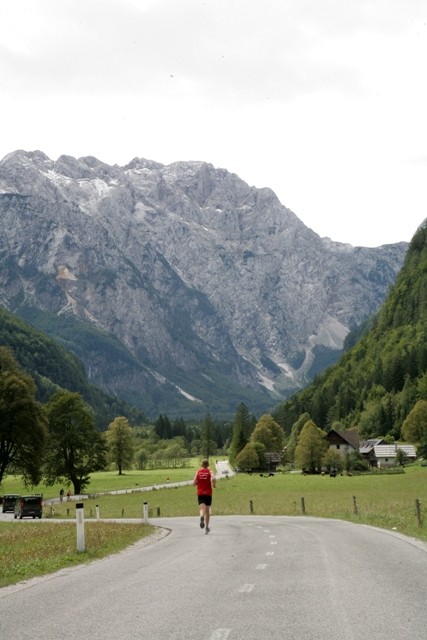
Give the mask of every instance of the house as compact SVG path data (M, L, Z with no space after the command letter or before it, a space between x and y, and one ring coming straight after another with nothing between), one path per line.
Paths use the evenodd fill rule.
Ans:
M338 452L344 457L351 453L359 450L359 433L355 430L339 431L332 429L327 434L326 438L329 444L329 449Z
M345 456L355 451L368 461L370 467L375 467L382 468L396 465L396 456L399 449L403 451L407 457L408 461L413 462L416 458L416 451L414 445L405 445L396 443L390 444L383 438L370 439L363 441L359 441L359 434L356 430L338 431L333 429L326 434L330 450L338 451L341 455Z
M360 442L359 451L360 455L365 459L366 459L371 467L377 467L377 460L375 454L375 447L383 445L387 445L386 439L378 438L370 439Z
M281 457L279 453L275 452L266 452L264 455L267 465L268 471L271 472L276 472L277 468L277 466L281 464Z
M396 465L396 456L398 450L402 450L405 454L408 460L412 462L416 459L416 451L414 445L385 444L382 444L374 446L374 459L371 465L380 468L388 467Z
M396 456L399 449L403 451L410 462L413 462L416 458L416 451L414 445L406 445L395 443L389 444L383 439L372 439L361 442L359 450L360 454L366 459L371 467L383 468L397 465L396 464Z

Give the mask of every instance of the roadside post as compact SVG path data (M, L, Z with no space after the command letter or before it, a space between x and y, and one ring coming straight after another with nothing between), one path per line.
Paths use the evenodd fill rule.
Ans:
M100 514L99 505L96 505L96 519L99 520L100 516Z
M76 503L76 521L77 543L77 552L85 552L85 543L84 520L84 503Z
M417 499L415 501L415 508L416 516L418 524L418 527L421 527L422 525L421 504L420 501L421 500Z
M143 504L143 515L144 523L147 524L148 524L148 504L149 503L145 502Z

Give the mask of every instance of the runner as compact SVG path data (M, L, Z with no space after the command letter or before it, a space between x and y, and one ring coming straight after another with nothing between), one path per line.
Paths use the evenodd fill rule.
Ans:
M209 468L209 460L203 459L201 468L196 473L192 484L197 487L197 492L200 517L200 528L206 528L205 533L207 534L211 531L209 526L210 520L213 488L216 486L216 478Z

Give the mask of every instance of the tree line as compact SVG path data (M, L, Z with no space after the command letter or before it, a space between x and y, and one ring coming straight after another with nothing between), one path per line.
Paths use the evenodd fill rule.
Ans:
M197 455L208 458L218 453L228 453L231 464L246 470L267 470L274 454L276 463L294 462L297 466L310 472L317 472L324 466L340 470L345 465L348 470L366 465L357 453L345 460L328 448L325 430L318 427L308 413L301 414L292 426L288 436L272 415L266 414L257 419L243 402L239 404L232 423L216 422L208 413L201 424L188 424L181 418L171 422L167 416L161 414L153 425L143 425L132 427L125 416L117 416L109 424L105 433L96 428L93 411L78 392L58 389L44 405L36 399L36 386L32 377L21 368L8 348L0 346L0 484L6 472L21 474L28 485L36 485L43 479L48 486L58 482L72 483L75 494L80 494L88 484L92 472L106 469L108 464L114 464L120 474L134 465L138 468L184 466L190 456ZM409 413L402 426L402 434L408 440L418 444L420 453L427 456L427 400L419 400ZM335 430L343 426L334 423Z
M153 425L131 426L126 416L117 416L109 424L105 432L98 430L95 423L93 410L78 392L61 389L56 390L44 404L36 398L36 385L32 377L21 368L11 351L6 347L0 347L0 483L7 472L21 474L28 485L36 485L42 480L48 485L60 482L72 483L75 494L80 494L88 484L92 472L105 469L109 464L115 464L119 474L133 465L138 468L183 466L192 455L206 457L230 451L232 461L247 469L248 459L252 468L265 468L265 452L283 450L283 431L271 416L262 416L258 422L243 403L239 406L233 423L215 421L208 413L200 424L187 424L182 418L172 421L165 415L160 415Z

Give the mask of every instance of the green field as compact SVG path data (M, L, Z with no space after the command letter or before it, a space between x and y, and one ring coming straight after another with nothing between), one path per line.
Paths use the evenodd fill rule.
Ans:
M190 459L190 466L185 468L171 469L160 469L139 471L135 470L125 471L123 475L119 476L117 471L109 471L99 472L91 474L90 483L85 489L85 493L93 494L102 492L127 489L131 490L141 487L167 483L168 477L171 482L185 481L193 478L195 472L197 467L197 460ZM59 497L59 492L61 488L72 490L72 485L62 484L55 484L51 486L46 486L42 484L36 486L29 489L24 487L22 480L20 476L8 476L4 479L0 489L0 495L7 493L27 494L28 493L41 493L45 499L47 499Z
M218 482L214 498L214 515L250 514L265 515L302 515L302 498L304 502L306 515L344 519L397 530L406 534L426 539L427 525L420 527L415 514L415 499L420 500L422 510L427 504L427 468L414 465L406 468L403 474L385 474L331 477L326 476L304 476L300 474L277 474L273 477L242 474ZM158 514L162 517L191 516L197 513L194 487L165 488L147 492L139 492L141 487L193 479L194 467L175 470L131 471L120 477L116 472L93 473L87 491L93 498L84 501L86 518L95 517L98 504L101 518L142 518L144 500L148 502L150 517L155 519ZM44 516L56 518L75 518L75 503L65 501L54 505L52 513L49 506L45 507ZM26 492L18 478L8 477L3 484L3 492ZM34 491L42 492L46 499L58 496L60 485L52 487L39 486ZM127 489L129 493L118 495L98 495L102 492Z
M385 474L329 477L325 476L304 476L300 474L277 474L273 477L242 474L218 482L214 495L213 515L297 515L303 517L302 506L303 500L306 515L342 519L392 530L427 541L427 468L414 465L405 469L405 473L392 475ZM53 521L26 526L24 522L0 523L0 586L25 578L117 551L147 532L145 525L112 524L100 522L87 522L99 536L88 542L88 553L78 554L73 548L75 541L75 502L64 501L44 508L44 519ZM156 517L192 516L197 517L198 513L194 487L190 486L139 492L139 488L156 484L193 479L194 468L165 471L133 471L119 477L116 472L94 473L87 493L93 494L127 488L129 492L119 495L99 495L84 501L85 518L95 520L97 504L102 518L142 518L144 501L148 502L150 525L156 525ZM1 492L23 492L23 486L18 478L9 477L3 484ZM51 560L52 551L65 535L58 536L58 526L69 528L68 541ZM36 545L35 557L26 562L27 554L21 550L31 548L33 536L39 531L43 531ZM47 499L58 496L60 485L49 488L40 486L36 489ZM421 503L421 514L424 519L420 526L415 510L415 500ZM103 541L100 531L106 526L110 527ZM62 518L70 519L70 524L54 522ZM124 533L120 538L113 532L120 530ZM16 556L12 556L12 546L16 551Z

